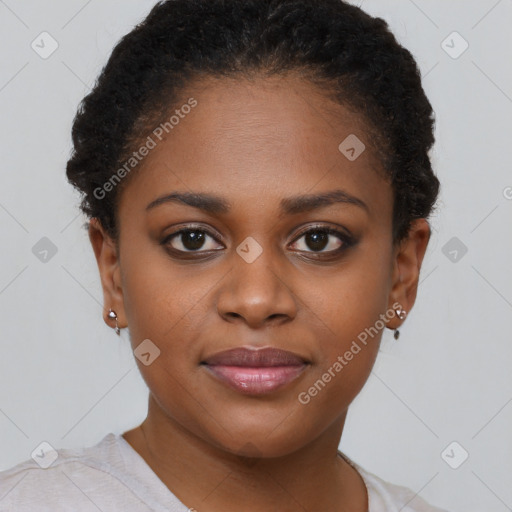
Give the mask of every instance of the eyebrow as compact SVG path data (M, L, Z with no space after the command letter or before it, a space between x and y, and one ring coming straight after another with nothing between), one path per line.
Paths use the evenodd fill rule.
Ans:
M369 213L369 208L363 200L352 195L345 191L339 189L319 194L301 195L282 199L280 204L281 212L280 216L285 215L294 215L300 213L309 211L334 204L340 203L358 206ZM224 199L216 195L201 193L185 193L175 192L159 197L147 205L146 212L160 205L167 203L180 203L200 209L211 214L221 214L228 213L231 208L230 203Z

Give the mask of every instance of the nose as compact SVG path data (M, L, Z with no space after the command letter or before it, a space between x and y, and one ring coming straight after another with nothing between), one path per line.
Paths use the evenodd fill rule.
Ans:
M286 276L283 270L284 264L277 261L269 249L264 249L261 255L254 261L249 263L236 253L233 254L233 267L222 282L222 286L217 297L217 311L224 320L231 322L242 322L253 328L258 328L270 323L275 325L287 322L294 318L297 313L297 303Z

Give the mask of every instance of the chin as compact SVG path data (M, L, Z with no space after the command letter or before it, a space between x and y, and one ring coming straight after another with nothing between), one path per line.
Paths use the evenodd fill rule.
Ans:
M291 431L287 430L277 429L273 432L274 428L261 429L259 427L252 429L246 427L243 431L228 437L225 431L223 438L215 440L211 439L212 443L225 451L238 456L250 458L274 458L286 456L300 449L311 441L311 439L304 437L305 431L298 428Z

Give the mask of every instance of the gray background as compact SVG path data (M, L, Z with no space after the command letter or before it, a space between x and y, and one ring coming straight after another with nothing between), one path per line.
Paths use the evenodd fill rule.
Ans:
M426 499L455 512L512 510L512 379L511 375L512 279L512 174L510 169L512 72L511 45L512 1L365 0L361 7L386 19L399 40L414 53L421 68L426 90L438 117L433 162L442 184L439 211L432 220L433 234L424 262L417 302L396 343L388 329L384 332L381 353L368 383L352 406L340 448L360 464L383 478L410 487ZM148 0L78 0L30 1L0 0L0 149L0 224L1 228L0 305L1 344L0 371L0 470L26 459L43 440L57 447L78 447L97 443L107 432L123 432L145 419L147 390L135 364L126 330L120 339L102 321L102 295L96 265L77 207L78 196L66 182L64 168L70 153L70 126L78 103L89 90L117 40L141 20L155 2ZM30 46L46 30L60 46L45 60ZM32 250L46 236L58 250L42 262ZM455 470L448 466L460 463L464 449L470 457ZM442 452L455 440L459 445L452 451ZM470 46L460 56L464 39Z

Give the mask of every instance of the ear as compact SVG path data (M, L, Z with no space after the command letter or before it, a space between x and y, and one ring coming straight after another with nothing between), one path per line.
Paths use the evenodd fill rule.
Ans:
M402 241L394 251L393 264L392 286L388 300L388 309L395 309L399 307L408 314L411 310L416 300L417 290L421 266L431 234L431 229L426 219L421 218L413 221L410 228L407 238ZM389 321L388 328L393 329L398 328L404 321L395 316Z
M108 312L110 308L115 311L118 317L117 321L120 328L126 326L126 320L123 295L122 290L122 284L118 253L116 245L112 238L106 233L98 218L92 218L89 223L89 237L96 259L100 275L103 292L104 304L103 318L106 324L111 328L115 327L115 320L108 318Z

